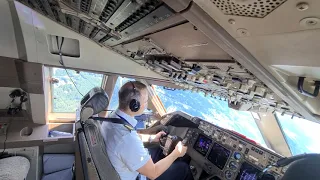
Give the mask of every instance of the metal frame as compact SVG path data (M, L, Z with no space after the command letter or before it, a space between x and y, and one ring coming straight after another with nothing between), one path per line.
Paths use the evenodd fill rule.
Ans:
M291 155L292 157L292 152L287 142L286 136L285 136L283 131L275 114L269 113L259 113L260 119L261 120L256 120L257 125L266 143L269 148L284 156L290 157ZM264 127L262 124L263 121L271 121L275 122L276 126L276 128L267 126L269 127ZM277 136L277 138L276 139L272 138L270 138L271 133L272 133L273 134L281 134L281 137ZM281 144L286 146L279 147L279 138L284 140L285 143ZM269 131L269 132L264 131L267 130L269 130ZM275 144L277 148L272 148L275 147ZM271 132L270 133L270 130L273 131Z
M272 149L269 139L268 139L263 131L261 131L260 121L259 123L260 120L261 122L260 116L258 113L259 119L255 118L252 113L251 111L252 118L254 119L257 126L261 135L262 135L264 141L268 148Z
M285 139L285 141L291 153L291 155L293 155L292 152L292 150L288 143L288 141L286 135L285 135L282 127L279 121L279 119L275 113L274 116L274 117L280 129L284 139Z

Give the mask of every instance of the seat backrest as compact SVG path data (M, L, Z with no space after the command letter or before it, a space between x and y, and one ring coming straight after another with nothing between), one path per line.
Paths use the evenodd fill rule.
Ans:
M91 119L89 119L84 122L82 126L85 136L85 141L86 141L89 151L91 158L93 161L100 180L120 180L120 178L117 172L112 165L110 161L107 153L105 144L101 133L101 129L100 121L96 121ZM85 153L81 153L81 156L85 155ZM84 140L82 140L82 144L83 142Z
M112 165L110 161L107 153L105 144L101 132L101 127L100 123L104 118L96 120L92 120L92 115L99 113L108 107L109 101L108 95L106 93L101 87L95 87L86 94L81 101L81 109L79 114L80 116L79 120L76 124L80 152L81 156L85 179L96 180L121 180L117 172ZM108 118L106 119L112 120L112 118ZM118 123L121 121L113 121Z

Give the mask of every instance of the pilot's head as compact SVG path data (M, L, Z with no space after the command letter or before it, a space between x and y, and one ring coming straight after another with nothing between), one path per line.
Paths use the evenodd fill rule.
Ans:
M119 109L126 112L130 112L130 115L136 116L137 115L143 114L144 110L147 108L148 98L148 93L146 85L138 81L129 81L123 85L119 91Z

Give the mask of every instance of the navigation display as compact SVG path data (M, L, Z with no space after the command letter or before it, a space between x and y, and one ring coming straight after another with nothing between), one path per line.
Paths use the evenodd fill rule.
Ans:
M219 144L218 143L214 143L209 155L207 159L216 166L220 169L222 170L224 167L229 157L230 157L231 151L225 148Z
M208 138L203 135L200 134L198 137L198 138L194 146L194 149L198 152L204 156L206 155L208 151L211 144L212 144L212 140Z
M257 180L259 175L261 172L261 171L253 166L246 162L244 162L241 167L240 171L237 176L236 179L237 180Z

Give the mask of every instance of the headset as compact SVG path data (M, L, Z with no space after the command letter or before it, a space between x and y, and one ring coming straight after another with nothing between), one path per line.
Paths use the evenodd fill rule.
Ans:
M19 89L16 89L12 91L9 95L10 99L11 97L12 99L8 108L8 109L7 113L11 115L13 115L17 113L22 110L22 104L28 100L27 95L27 93ZM20 103L17 105L14 104L15 100L18 96L19 97Z
M133 112L138 112L140 109L140 104L139 100L133 98L130 102L129 105L130 110ZM138 93L136 88L134 84L134 82L130 81L130 82L132 85L132 89L134 94L132 95L134 96Z
M308 180L312 180L316 178L314 177L320 177L320 154L314 154L316 153L312 154L303 154L290 157L286 158L279 159L277 162L271 165L264 169L262 173L259 175L257 180L267 180L274 179L274 177L267 172L273 167L283 167L289 165L290 165L283 177L282 180L297 180L301 179Z

